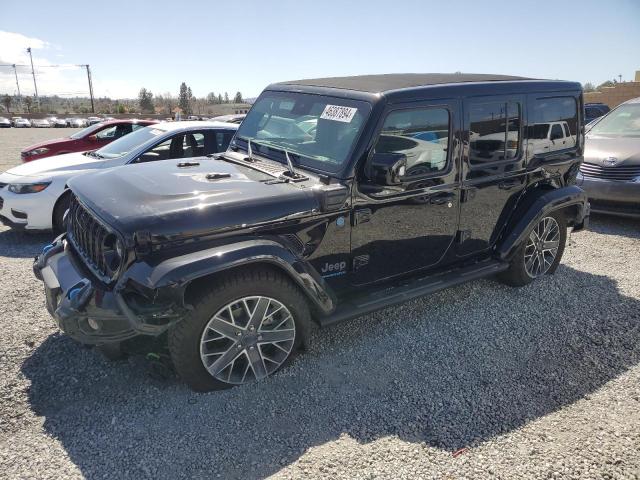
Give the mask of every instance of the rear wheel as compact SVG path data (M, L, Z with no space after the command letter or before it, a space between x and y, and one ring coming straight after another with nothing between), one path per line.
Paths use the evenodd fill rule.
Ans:
M200 295L194 302L194 308L189 315L169 331L169 347L174 365L179 376L194 390L205 391L227 388L260 380L274 373L286 363L299 348L308 331L310 320L309 310L304 297L297 287L286 276L268 269L252 268L230 274L222 279L206 293Z
M553 274L556 270L562 257L565 248L567 232L566 221L561 211L555 211L544 217L535 225L531 229L523 244L519 247L511 261L509 269L498 276L503 283L514 286L523 286L531 282L535 279L546 274Z

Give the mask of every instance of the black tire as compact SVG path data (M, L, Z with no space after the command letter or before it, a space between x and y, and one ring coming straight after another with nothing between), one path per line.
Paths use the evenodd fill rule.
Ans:
M69 207L71 196L71 194L67 191L58 199L54 207L52 223L53 223L53 229L56 234L62 233L65 229L63 219L65 213Z
M213 280L210 287L196 295L193 301L193 310L182 320L169 330L168 339L169 350L177 374L191 389L201 392L230 388L235 384L215 379L205 367L201 358L201 342L205 328L216 313L225 306L244 297L261 296L273 299L285 306L290 312L295 324L295 336L292 347L288 356L277 369L281 368L288 363L298 350L309 333L311 324L310 314L306 298L297 286L283 274L266 266L254 266L226 273Z
M498 275L498 278L501 282L514 287L524 286L530 283L536 278L527 272L525 264L525 252L531 233L540 223L545 221L546 218L550 217L554 219L559 227L559 232L558 249L554 260L548 268L543 274L546 275L554 274L561 260L565 247L567 235L567 229L566 220L562 211L554 211L544 217L528 231L525 239L514 255L507 270Z

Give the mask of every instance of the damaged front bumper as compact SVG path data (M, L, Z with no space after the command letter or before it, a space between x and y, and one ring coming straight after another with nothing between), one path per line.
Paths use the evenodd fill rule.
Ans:
M159 335L184 316L187 310L179 300L182 292L154 290L146 293L143 288L136 288L135 282L124 277L111 288L94 279L65 239L65 235L61 235L51 244L46 246L34 262L33 268L35 276L44 282L47 309L57 323L60 329L73 338L85 344L101 344L122 341L140 335Z

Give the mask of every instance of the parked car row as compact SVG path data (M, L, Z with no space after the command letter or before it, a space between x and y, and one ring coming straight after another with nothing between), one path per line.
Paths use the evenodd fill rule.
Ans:
M77 117L70 117L62 119L54 116L40 119L34 119L30 120L22 117L12 117L10 121L7 117L0 117L0 128L6 128L10 127L19 128L62 128L66 127L71 128L81 128L114 119L111 117L102 118L98 117L89 117L85 119Z
M34 273L45 285L46 306L62 330L80 342L121 353L128 339L166 338L175 369L190 388L205 391L249 383L274 374L307 341L312 324L329 325L470 280L493 275L508 285L523 286L558 269L570 227L575 232L587 228L590 210L586 192L595 182L618 182L599 191L616 191L632 166L633 135L638 136L640 102L627 102L603 117L590 130L585 148L583 98L580 84L494 75L403 74L319 79L273 84L263 91L241 124L201 121L160 123L140 128L94 151L51 157L24 164L0 175L0 218L14 228L55 229L64 232L35 259ZM624 158L602 161L603 152L628 145ZM597 165L608 177L591 175Z

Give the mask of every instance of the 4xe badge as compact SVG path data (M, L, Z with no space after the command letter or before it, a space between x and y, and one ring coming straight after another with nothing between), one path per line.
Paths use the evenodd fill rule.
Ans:
M323 277L329 277L341 275L346 273L346 267L347 265L345 260L340 262L332 263L326 262L321 268L321 273Z

